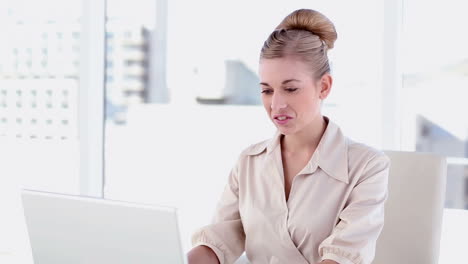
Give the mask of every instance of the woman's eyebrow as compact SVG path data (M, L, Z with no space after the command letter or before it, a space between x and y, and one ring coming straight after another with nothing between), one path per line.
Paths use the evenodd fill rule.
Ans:
M282 83L282 85L287 84L287 83L295 81L300 82L300 80L294 79L286 79L288 80L284 80ZM271 87L270 86L268 83L262 82L261 81L260 85Z
M284 81L283 80L282 84L286 84L290 82L295 81L300 82L300 80L294 79L288 79Z

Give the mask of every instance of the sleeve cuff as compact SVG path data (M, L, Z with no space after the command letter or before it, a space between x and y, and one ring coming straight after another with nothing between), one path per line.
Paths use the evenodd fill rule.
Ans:
M322 254L323 254L321 258L322 261L327 259L335 261L339 263L340 264L363 264L363 262L362 257L357 254L353 254L350 252L344 251L344 250L340 248L330 247L325 247L321 249Z
M344 257L331 253L325 253L322 257L322 261L327 260L331 260L335 261L340 264L361 264L357 262L354 262Z
M220 249L213 245L209 243L203 242L199 242L194 245L194 247L199 246L206 246L213 250L217 257L220 263L221 264L225 264L224 258L224 254Z

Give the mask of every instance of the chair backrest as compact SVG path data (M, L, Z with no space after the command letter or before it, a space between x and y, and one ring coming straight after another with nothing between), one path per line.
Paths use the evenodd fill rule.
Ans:
M446 175L447 167L445 158L437 155L425 153L390 151L385 151L391 161L389 180L389 196L385 206L385 224L377 243L376 254L373 264L414 263L434 264L438 263L446 183Z

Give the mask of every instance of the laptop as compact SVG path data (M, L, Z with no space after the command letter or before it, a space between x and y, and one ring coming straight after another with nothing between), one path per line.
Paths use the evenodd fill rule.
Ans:
M101 199L26 190L22 193L26 222L29 232L33 256L35 264L94 264L111 263L115 264L124 263L154 264L158 263L171 264L182 264L186 262L182 249L177 219L176 209L168 207L162 207Z
M31 249L21 201L21 191L20 186L16 183L12 177L6 177L2 175L0 178L0 263L17 264L32 264L33 262Z

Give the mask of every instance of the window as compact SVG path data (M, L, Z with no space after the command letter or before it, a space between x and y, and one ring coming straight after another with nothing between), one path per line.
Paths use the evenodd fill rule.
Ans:
M2 173L10 177L18 177L25 188L75 194L79 194L79 146L77 120L78 112L79 70L76 64L80 59L78 52L71 47L80 45L79 39L75 37L81 30L80 20L82 15L81 1L69 1L65 2L49 0L39 2L29 1L26 9L24 1L10 1L0 6L0 31L4 33L4 40L0 44L0 146L0 155L8 158L3 164Z
M431 152L448 157L446 202L445 206L449 208L468 209L468 190L465 183L468 178L466 167L468 163L468 119L464 118L464 113L468 112L466 101L468 94L466 89L468 85L468 36L462 33L468 23L468 19L462 10L466 9L465 4L459 1L405 1L404 9L402 54L403 86L401 99L402 105L402 143L405 150L414 151ZM437 16L442 19L433 19Z

